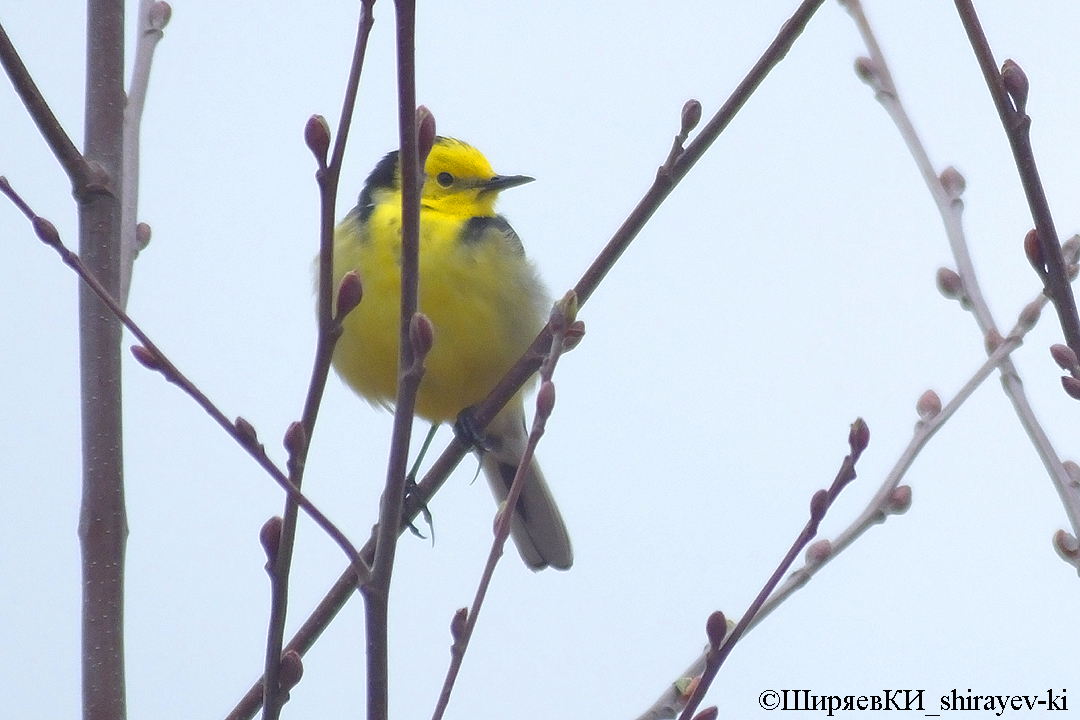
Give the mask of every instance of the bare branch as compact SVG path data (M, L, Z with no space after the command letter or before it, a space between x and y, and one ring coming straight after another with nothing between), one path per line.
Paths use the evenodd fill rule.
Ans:
M862 418L857 418L850 428L848 441L850 452L844 459L829 489L817 491L811 499L810 508L810 518L779 565L734 628L727 633L722 613L714 613L706 624L710 643L704 657L704 668L699 681L695 685L680 714L680 720L690 720L730 652L746 631L750 629L765 603L797 557L817 533L820 523L842 490L856 478L855 465L869 443L869 430Z
M572 290L554 306L548 325L553 337L550 351L540 367L541 382L536 399L536 412L526 445L506 499L499 506L494 524L495 532L490 551L470 609L458 611L451 625L453 640L451 648L451 660L433 716L433 720L441 720L448 705L449 700L497 564L503 554L505 544L510 535L512 519L522 493L536 447L543 434L554 407L555 387L552 379L554 370L561 355L577 345L584 333L584 324L576 320L578 305Z
M311 377L300 424L307 439L312 437L327 380L336 343L341 333L341 320L345 313L334 313L332 307L334 292L332 285L333 263L333 242L339 179L373 20L372 7L375 0L365 0L361 5L354 51L338 126L338 131L329 165L326 164L326 147L329 143L329 131L323 118L313 115L305 128L305 140L315 155L318 166L316 177L320 194L320 248L318 264L318 335ZM284 509L280 551L277 556L275 570L276 584L273 589L261 692L258 686L247 694L240 704L248 707L252 716L258 709L258 700L262 701L265 718L279 717L283 687L278 677L287 615L288 588L298 515L298 504L289 498ZM297 489L302 485L308 447L306 442L290 469L290 479ZM372 557L368 557L355 566L366 572L349 573L355 582L365 581ZM239 705L230 715L238 713Z
M10 40L1 23L0 26L0 61L32 118L52 151L71 181L75 195L80 198L93 182L93 174L87 162L71 140L41 94Z
M671 165L671 172L659 173L655 182L578 282L574 290L580 304L585 302L654 212L730 122L757 87L786 54L824 0L804 0L791 18L782 26L775 39L725 103L708 124ZM478 428L486 427L505 404L536 371L549 350L551 341L550 331L545 327L522 357L485 399L473 409L473 418ZM403 532L471 449L468 444L455 435L405 501L398 533ZM309 649L352 595L356 582L352 569L346 569L286 647L302 654ZM261 682L254 685L228 716L228 720L247 720L257 711L261 692ZM360 552L368 563L373 559L375 543L372 537Z
M154 50L163 36L163 30L171 16L171 6L160 0L140 0L137 18L138 23L135 54L130 85L124 112L123 145L121 242L120 251L120 287L118 297L123 308L127 306L135 257L145 244L138 231L138 207L141 121L144 108Z
M961 285L961 304L971 311L984 337L1000 335L983 295L975 272L962 223L964 180L955 169L947 168L939 177L899 98L886 62L859 1L845 0L845 4L852 16L870 53L869 60L856 64L861 76L875 89L877 98L896 125L910 151L942 218L946 234L956 263ZM1073 529L1073 536L1080 536L1080 495L1031 407L1017 370L1010 357L1005 357L1000 366L1002 385L1060 497Z
M1067 344L1076 352L1080 353L1080 321L1055 226L1038 172L1030 138L1031 119L1025 112L1027 96L1027 79L1020 67L1009 59L999 71L971 0L955 0L955 4L983 74L1009 141L1042 249L1046 272L1043 277L1047 291L1055 306Z

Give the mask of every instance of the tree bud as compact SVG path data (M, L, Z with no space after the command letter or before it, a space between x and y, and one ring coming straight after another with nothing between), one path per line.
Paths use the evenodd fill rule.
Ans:
M1002 64L1001 77L1006 91L1012 99L1017 113L1024 114L1029 91L1029 81L1025 73L1015 61L1008 59Z
M963 175L952 166L948 166L939 176L939 180L945 192L950 199L955 200L959 200L966 188L966 181Z
M327 164L327 158L331 137L331 129L323 116L316 114L310 117L305 125L304 134L305 142L321 168L325 168Z
M1071 397L1080 401L1080 380L1070 375L1061 377L1061 382L1066 393Z
M932 390L926 390L919 398L916 405L917 412L921 420L928 421L937 416L941 411L942 407L942 403L937 393Z
M354 309L360 304L363 296L363 286L359 274L354 269L345 274L339 284L336 303L336 320L340 322Z
M283 519L278 516L273 516L265 522L260 531L259 536L260 542L267 557L267 563L266 567L268 572L272 572L276 564L279 551L283 523Z
M700 121L702 114L702 107L700 102L695 99L690 99L684 105L681 112L681 135L686 136L697 126Z
M1046 267L1043 255L1042 249L1037 230L1033 229L1026 234L1024 241L1024 248L1025 254L1030 263L1041 276L1046 274Z
M711 647L715 649L721 646L725 638L728 631L727 619L722 611L714 611L708 618L706 624L706 633Z

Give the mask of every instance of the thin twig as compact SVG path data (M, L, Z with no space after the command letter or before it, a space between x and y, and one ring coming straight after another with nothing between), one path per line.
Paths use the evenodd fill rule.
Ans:
M401 270L398 380L386 481L381 498L371 583L362 587L365 602L368 719L384 720L388 718L389 655L388 630L389 593L397 544L401 529L409 450L417 393L423 374L424 357L431 344L432 328L429 320L418 312L420 203L423 161L418 143L415 77L415 0L395 0L396 18L399 137L399 162L401 182Z
M1066 342L1075 352L1080 353L1080 320L1063 258L1056 228L1039 174L1030 140L1031 119L1025 112L1027 96L1027 79L1020 67L1012 63L1016 83L1024 86L1007 88L1003 73L998 67L971 0L955 0L955 4L1000 118L1010 145L1042 249L1046 288L1056 309Z
M451 626L453 641L451 648L451 660L433 716L433 720L442 720L497 564L503 555L505 544L510 536L512 519L528 475L536 447L543 434L554 407L555 389L552 377L560 356L577 345L584 331L584 325L575 319L578 306L572 291L554 306L548 325L553 337L551 348L540 369L541 383L536 396L536 411L527 441L506 499L500 503L494 525L495 531L490 551L470 609L463 615L461 610L455 616Z
M304 441L290 464L290 481L298 490L302 484L307 455L325 388L336 343L341 333L342 313L335 313L332 308L334 290L332 286L333 264L333 242L336 212L336 201L345 148L352 120L369 37L374 22L372 10L374 0L361 2L356 39L330 164L326 164L325 147L329 140L329 132L322 117L313 117L305 130L305 138L315 154L318 165L316 176L320 194L320 248L318 270L319 279L317 305L318 334L312 372L301 420ZM271 607L264 664L263 701L264 717L273 720L279 716L284 694L279 678L288 602L288 586L298 518L298 505L291 497L286 500L278 551L274 562ZM360 561L365 573L354 575L358 579L366 579L370 560Z
M705 655L704 669L681 713L680 720L690 720L733 647L750 627L766 601L796 558L809 543L817 533L820 523L842 490L856 478L855 465L869 443L869 430L863 419L859 418L851 425L848 441L850 452L844 459L838 472L828 490L820 490L815 493L810 504L810 518L779 565L734 628L725 634L722 614L714 614L707 626L710 636L710 646Z
M94 183L94 174L86 160L71 140L45 100L14 47L1 22L0 25L0 61L33 120L55 156L69 177L76 197L82 197L86 189Z
M144 109L154 51L171 16L171 8L168 3L157 0L140 0L136 21L138 22L135 53L126 105L124 111L122 186L124 190L121 202L120 288L118 296L121 306L126 308L129 295L134 260L140 249L141 233L137 231L139 181L141 120Z
M83 282L104 304L107 308L139 341L140 345L133 347L133 353L141 364L160 373L187 394L252 456L256 461L308 514L341 548L351 563L350 572L367 577L367 563L361 559L361 555L348 539L310 500L306 498L272 462L255 436L253 428L241 418L233 422L191 381L182 373L108 292L97 278L91 274L78 255L63 244L55 227L51 222L37 215L11 187L6 178L0 176L0 192L8 196L30 219L39 238L59 253L63 262L75 271Z
M803 566L793 571L783 583L762 604L746 628L750 631L781 604L802 587L828 563L850 546L866 531L884 521L889 515L905 512L907 507L896 494L900 482L926 444L963 404L992 372L1006 361L1011 353L1022 344L1022 337L1031 327L1019 325L989 356L946 406L935 412L929 412L917 423L913 437L875 494L855 521L831 541L820 541L827 544L815 549L812 557L808 556ZM646 711L637 720L662 720L675 717L683 700L683 693L674 684ZM703 653L682 673L681 678L694 678L702 674L706 666L707 653ZM1045 297L1034 302L1046 302Z
M858 0L845 0L845 4L852 16L869 51L870 62L859 66L861 76L875 89L876 97L897 127L908 148L941 216L946 234L963 286L963 306L970 309L984 337L1000 336L978 282L962 223L963 203L962 198L963 180L955 170L948 170L939 177L901 102L884 57ZM1031 407L1016 367L1011 358L1007 356L999 366L1003 388L1061 499L1075 536L1080 536L1080 496L1054 448ZM948 189L941 179L948 179Z
M1022 345L1023 338L1031 327L1018 323L1014 329L986 359L951 400L937 412L929 411L917 422L913 436L878 490L857 519L830 541L827 550L807 560L806 564L792 573L788 579L766 602L753 622L755 626L827 564L872 527L883 522L889 515L904 512L908 508L902 503L897 505L895 493L900 482L926 444L955 413L993 371L1000 368L1014 351ZM1045 304L1046 298L1041 296L1032 302Z
M655 182L578 282L574 289L580 304L584 303L659 206L722 132L771 70L781 61L824 0L804 0L736 89L695 140L690 143L667 172L659 174ZM473 417L477 428L484 428L505 404L536 371L550 348L551 333L545 328L522 357L507 373L486 399L475 407ZM406 500L398 532L404 532L472 448L455 434ZM303 655L310 648L353 594L356 581L351 569L346 568L286 647ZM255 683L229 716L227 720L247 720L258 710L261 680ZM374 558L374 537L361 550L362 557L369 562Z

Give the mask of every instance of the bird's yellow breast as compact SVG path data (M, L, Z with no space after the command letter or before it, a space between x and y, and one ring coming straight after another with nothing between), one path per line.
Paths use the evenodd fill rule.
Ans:
M522 252L516 236L503 234L496 224L480 223L481 231L469 233L471 219L421 207L420 224L419 277L419 308L434 325L434 343L425 363L426 370L417 395L416 414L435 422L452 421L462 410L481 401L530 344L545 323L547 296L534 270ZM363 223L359 211L352 211L338 227L335 236L334 281L335 289L346 272L356 269L363 283L363 300L345 319L334 357L334 367L349 385L372 403L390 406L396 397L399 355L401 218L399 202L378 203Z

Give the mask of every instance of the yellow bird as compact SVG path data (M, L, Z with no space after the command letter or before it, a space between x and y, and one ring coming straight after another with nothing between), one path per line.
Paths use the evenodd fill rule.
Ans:
M434 339L416 401L416 414L435 423L453 422L461 411L482 401L526 350L547 321L550 299L515 230L493 209L500 191L532 181L532 177L496 175L486 158L472 146L454 139L438 136L427 159L420 205L419 260L419 308L434 325ZM348 271L357 270L362 282L363 300L345 319L333 360L337 372L357 393L375 405L391 407L397 393L401 266L401 175L396 150L385 156L368 176L357 205L336 228L334 250L334 288ZM525 563L535 571L550 566L567 570L574 561L567 528L534 458L512 524L512 536ZM485 447L479 452L482 467L498 502L504 501L526 445L524 402L520 392L485 429Z

